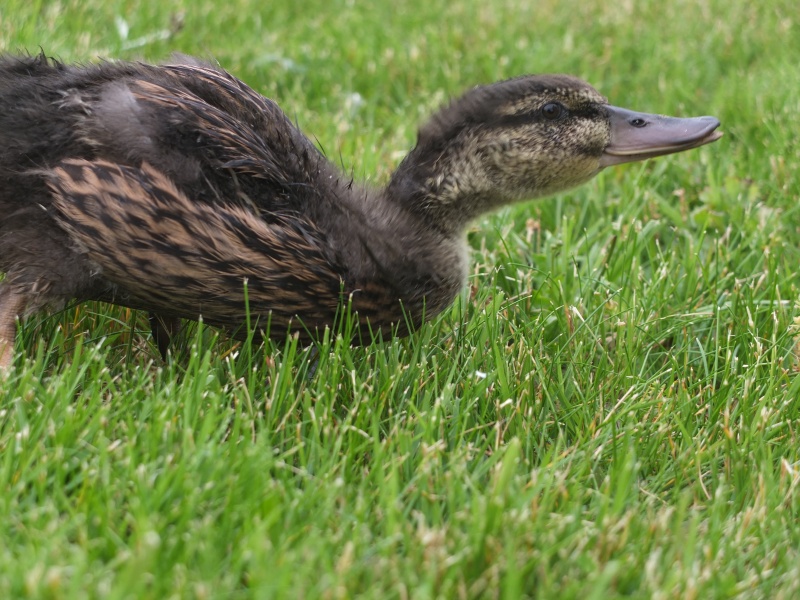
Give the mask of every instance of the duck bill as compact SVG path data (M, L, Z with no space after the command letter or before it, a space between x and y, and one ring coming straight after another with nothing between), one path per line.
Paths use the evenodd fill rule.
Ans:
M610 121L610 143L605 149L600 161L601 167L605 167L685 151L713 142L723 136L722 132L716 131L720 124L716 118L708 116L689 118L678 118L637 112L609 105L605 105Z

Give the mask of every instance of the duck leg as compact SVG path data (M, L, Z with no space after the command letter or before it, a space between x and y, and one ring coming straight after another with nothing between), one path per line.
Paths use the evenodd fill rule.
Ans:
M22 313L25 306L25 301L22 295L13 292L10 286L6 284L0 284L0 372L8 370L12 364L14 352L14 345L16 334L16 321L18 316Z
M163 360L166 362L167 354L172 337L180 331L181 326L181 322L179 318L165 316L154 312L150 312L148 317L151 328L152 335L161 355Z

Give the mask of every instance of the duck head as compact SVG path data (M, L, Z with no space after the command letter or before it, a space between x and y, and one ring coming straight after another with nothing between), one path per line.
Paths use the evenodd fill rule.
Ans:
M611 105L590 85L574 77L563 75L542 75L521 77L473 89L435 115L420 129L416 146L395 172L388 188L389 194L408 204L412 209L421 212L442 229L463 229L471 219L505 204L548 195L573 187L590 179L605 167L680 152L710 143L720 138L719 121L713 117L678 118L637 112Z

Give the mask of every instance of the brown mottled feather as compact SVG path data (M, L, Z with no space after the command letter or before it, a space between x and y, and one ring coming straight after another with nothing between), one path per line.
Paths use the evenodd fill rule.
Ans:
M105 276L124 285L127 304L144 307L162 315L204 314L210 324L236 329L246 321L245 291L252 315L272 314L272 327L284 332L298 316L306 327L314 328L332 322L338 308L342 288L341 267L331 263L324 253L320 230L299 216L291 219L277 216L270 224L239 205L193 203L162 173L144 162L139 169L102 161L68 160L55 169L49 181L60 223L82 250L100 267Z

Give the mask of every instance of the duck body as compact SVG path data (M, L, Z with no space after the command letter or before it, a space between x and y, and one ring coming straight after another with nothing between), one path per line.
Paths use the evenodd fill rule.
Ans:
M23 314L60 308L68 300L100 300L178 317L195 318L201 314L208 323L236 330L246 322L247 308L254 318L269 314L273 331L297 330L303 335L333 322L342 302L350 298L363 323L370 319L378 331L383 311L392 311L392 322L402 325L399 298L411 314L439 312L459 291L467 270L462 236L431 235L422 218L341 176L274 104L222 71L191 63L165 66L108 63L77 70L38 58L13 60L12 82L3 81L1 105L18 108L0 115L0 178L6 182L0 190L0 270L7 272L6 288L36 289L36 297L28 297ZM236 137L225 138L235 127Z
M0 57L0 273L0 368L9 365L16 320L41 311L57 310L70 300L99 300L150 311L159 323L180 318L196 319L240 333L248 322L279 336L294 331L309 340L336 321L344 303L351 303L359 334L411 330L449 305L465 283L468 262L464 231L471 219L505 204L558 191L588 180L604 166L687 149L717 139L715 119L676 119L687 130L665 150L663 139L627 147L615 140L615 120L631 121L634 117L619 116L591 86L569 76L530 76L476 88L437 114L420 131L418 142L383 190L360 185L339 172L287 118L278 106L223 70L187 58L161 67L139 63L105 63L77 68L39 57Z

